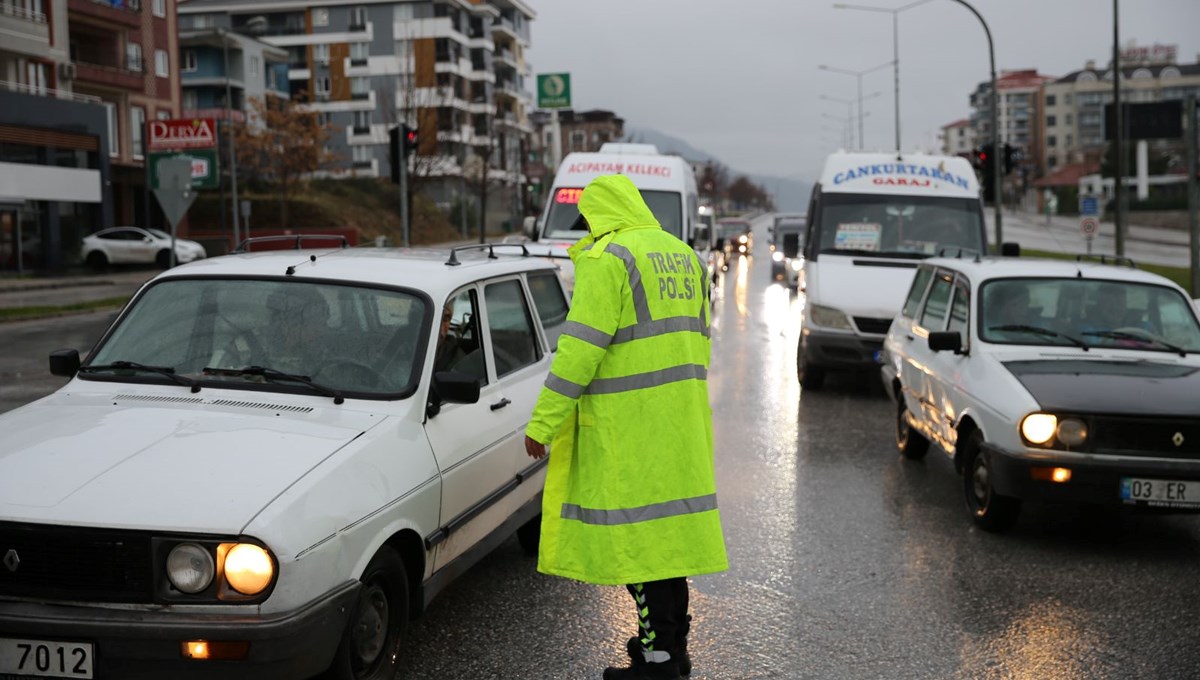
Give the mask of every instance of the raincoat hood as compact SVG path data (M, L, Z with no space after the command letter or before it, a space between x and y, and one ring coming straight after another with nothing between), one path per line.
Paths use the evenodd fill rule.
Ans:
M586 249L598 241L604 246L614 232L629 228L662 229L660 224L645 202L637 188L627 176L616 174L597 177L585 187L579 201L579 209L589 226L589 234L570 248L568 252L573 261ZM602 252L602 247L596 254Z

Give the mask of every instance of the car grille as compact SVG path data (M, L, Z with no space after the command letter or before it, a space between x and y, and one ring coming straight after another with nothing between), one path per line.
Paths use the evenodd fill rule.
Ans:
M153 600L153 579L150 537L135 532L0 522L0 595L59 600L147 603Z
M886 334L891 326L892 319L890 318L852 317L857 328L863 333L880 334Z
M1200 459L1200 423L1190 420L1098 417L1093 420L1092 447L1095 452L1117 454L1196 459Z

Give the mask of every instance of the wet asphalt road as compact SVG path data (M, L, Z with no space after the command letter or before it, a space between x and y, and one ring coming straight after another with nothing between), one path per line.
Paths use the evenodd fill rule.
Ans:
M1027 506L1015 530L999 537L972 528L951 462L933 453L920 464L901 460L893 448L891 403L873 382L831 379L823 392L801 394L794 375L798 314L803 298L768 280L766 220L756 221L756 258L733 262L715 308L710 388L714 407L718 490L731 566L727 573L692 579L692 607L695 618L690 646L697 680L774 678L1200 678L1200 517L1134 516L1081 509ZM624 640L635 631L635 614L625 589L585 585L536 573L534 564L511 539L452 584L410 628L403 677L429 679L597 679L605 665L624 662ZM86 349L103 328L103 314L0 326L0 347L24 349L33 359L0 364L0 411L55 387L59 378L13 393L44 365L46 352L61 345Z

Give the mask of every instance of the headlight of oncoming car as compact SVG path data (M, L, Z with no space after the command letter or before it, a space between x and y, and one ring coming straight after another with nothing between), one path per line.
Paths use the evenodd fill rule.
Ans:
M741 235L739 238L739 243L745 244L748 240L748 236L746 235Z
M791 268L795 271L800 271L803 265L802 261L798 259L794 259L791 263Z
M772 259L777 262L783 261L784 257L782 252L778 251L774 251L772 254Z
M834 308L818 305L812 305L809 310L809 317L812 324L818 326L834 329L854 330L853 329L846 315L842 312Z
M1088 426L1084 420L1074 417L1059 417L1053 414L1043 413L1031 413L1021 420L1020 433L1026 443L1042 448L1058 446L1066 448L1078 448L1085 444L1088 438Z

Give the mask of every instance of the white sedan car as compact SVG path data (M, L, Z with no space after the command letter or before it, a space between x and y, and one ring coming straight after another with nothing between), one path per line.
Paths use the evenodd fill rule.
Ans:
M97 232L84 237L81 252L81 260L92 268L102 269L111 264L156 264L164 269L168 266L171 247L171 235L161 230L136 227L116 227ZM182 264L205 258L207 253L202 245L194 241L176 238L176 262Z
M51 372L73 377L59 392L0 416L0 677L143 678L305 678L328 670L330 678L393 679L402 661L405 623L443 587L515 531L526 550L536 550L545 464L525 455L523 434L569 308L553 264L496 247L496 256L373 249L271 251L219 257L165 271L141 289L81 365L76 349L52 354Z
M895 319L886 338L883 381L897 402L896 441L903 456L921 460L932 443L953 459L970 513L981 528L998 532L1012 526L1023 500L1105 504L1178 512L1200 510L1200 319L1182 288L1164 278L1126 266L1045 260L935 258L921 263L902 312Z

